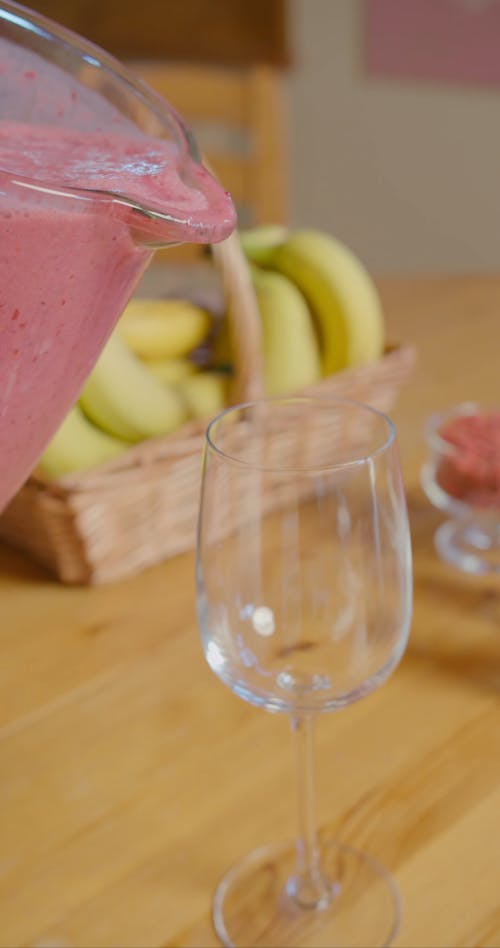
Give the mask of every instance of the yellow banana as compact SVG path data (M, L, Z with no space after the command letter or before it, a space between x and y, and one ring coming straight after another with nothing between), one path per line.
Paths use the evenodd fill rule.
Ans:
M195 374L199 369L191 360L184 358L176 359L162 359L144 360L144 364L148 370L158 379L162 382L174 384L188 376Z
M128 443L106 434L91 424L78 406L73 406L42 455L37 468L37 472L51 479L73 472L86 470L118 456L130 447Z
M201 419L210 418L218 414L226 406L229 380L227 375L211 371L204 371L187 377L178 382L176 387L187 404L189 413L192 418Z
M136 354L145 359L164 358L177 358L184 357L203 342L211 328L211 316L208 311L186 300L174 299L142 299L137 297L131 300L125 309L118 323L118 331L127 344Z
M321 377L319 346L309 308L302 294L288 278L280 273L252 268L252 277L262 321L262 337L264 364L264 379L266 394L273 396L287 394L313 383Z
M256 264L262 265L266 265L273 251L286 240L289 232L286 226L278 224L265 224L244 230L239 233L240 242L243 250L249 261Z
M124 341L115 331L109 339L84 387L80 397L80 403L85 413L92 421L106 432L130 442L136 442L147 438L169 433L179 427L186 419L186 407L181 397L173 387L157 380L127 347Z
M312 230L299 230L292 233L287 240L272 251L266 264L292 279L303 293L311 308L321 339L323 374L328 375L338 370L377 359L384 350L384 322L380 299L371 277L356 256L343 244L328 234Z

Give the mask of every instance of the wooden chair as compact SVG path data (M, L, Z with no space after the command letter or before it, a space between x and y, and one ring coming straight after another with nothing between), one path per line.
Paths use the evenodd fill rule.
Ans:
M238 68L176 63L166 64L160 61L134 61L132 65L137 73L176 108L191 128L204 155L223 184L231 193L237 207L239 226L244 227L266 222L285 223L287 219L287 195L288 189L286 124L281 75L278 69L262 65Z

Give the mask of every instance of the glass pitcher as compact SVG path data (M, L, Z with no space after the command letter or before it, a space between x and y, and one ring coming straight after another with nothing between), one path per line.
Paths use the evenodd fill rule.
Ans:
M193 138L173 108L111 56L70 31L17 4L0 0L0 510L20 486L78 394L105 342L157 247L184 242L214 243L228 236L236 224L232 200L202 165Z

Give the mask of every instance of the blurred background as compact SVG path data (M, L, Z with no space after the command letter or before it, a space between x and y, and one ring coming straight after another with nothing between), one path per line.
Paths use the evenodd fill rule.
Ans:
M500 0L317 0L141 0L32 0L32 6L82 33L124 59L135 61L140 72L176 105L194 127L203 148L238 203L241 225L278 220L325 229L341 237L376 273L443 273L496 270L499 258L497 181L500 144L499 102L500 94Z

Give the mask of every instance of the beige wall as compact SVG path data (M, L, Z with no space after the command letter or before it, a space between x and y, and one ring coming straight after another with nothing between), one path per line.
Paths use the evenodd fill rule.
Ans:
M379 273L500 269L500 90L408 81L373 79L364 74L362 55L363 29L363 0L290 0L295 67L287 82L291 130L291 159L292 223L328 229L350 245L374 271Z

